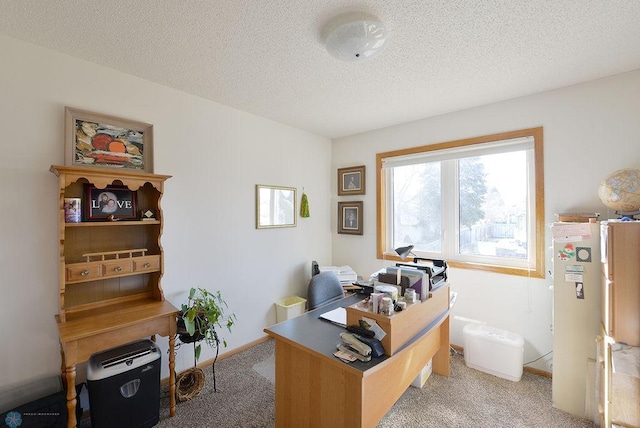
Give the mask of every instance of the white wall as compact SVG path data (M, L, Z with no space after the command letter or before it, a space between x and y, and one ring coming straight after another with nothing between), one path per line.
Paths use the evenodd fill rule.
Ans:
M313 258L327 264L331 261L330 198L331 172L331 147L330 140L103 67L12 39L0 35L0 113L2 133L0 159L1 196L6 205L0 218L0 256L1 288L0 319L0 402L22 386L59 374L60 358L55 316L58 300L57 178L48 171L51 164L63 164L64 105L154 124L155 172L170 175L162 203L166 222L162 240L165 251L165 273L162 283L166 298L179 307L192 285L220 291L239 320L232 333L222 333L229 346L224 352L264 336L263 328L275 323L275 301L293 294L305 296ZM310 199L311 218L299 218L296 228L255 230L255 184L268 184L296 187L300 198L303 186ZM176 359L178 371L193 364L191 346L179 350ZM201 360L212 358L214 353L206 347ZM166 338L158 341L166 349ZM169 375L164 366L162 377Z
M544 127L545 199L545 217L547 224L555 220L555 212L600 212L603 218L615 217L598 199L597 190L602 178L615 170L626 167L640 167L640 71L610 78L431 118L335 140L333 144L333 169L366 164L367 195L341 198L336 197L336 177L332 177L332 201L364 200L364 236L340 235L334 232L333 245L333 264L348 264L365 277L391 263L376 259L376 186L375 155L380 152L539 126ZM452 289L458 292L458 300L452 312L451 342L463 346L462 330L468 318L520 333L525 339L525 363L552 350L552 334L550 330L552 310L551 280L520 277L457 269L451 269L450 280ZM549 371L551 356L532 366ZM332 229L336 231L337 213L332 213ZM551 244L547 229L546 248ZM552 254L547 250L547 263Z
M274 301L292 294L305 295L311 259L324 264L350 264L364 277L384 266L375 256L375 153L389 150L537 126L544 126L546 221L551 223L556 212L595 210L609 216L595 194L602 176L622 167L640 167L640 72L615 77L336 140L332 144L326 139L102 67L0 35L0 117L2 128L0 164L1 195L7 206L0 218L0 290L2 298L0 305L0 402L22 386L58 375L60 362L54 314L57 310L57 279L56 179L48 170L50 165L63 163L63 109L66 105L155 124L155 172L172 175L162 202L166 221L163 243L165 251L165 274L163 282L166 297L178 307L191 285L221 290L239 321L232 334L225 334L230 350L263 336L262 328L275 322ZM552 350L550 281L454 269L450 274L452 288L460 293L453 316L474 319L518 332L526 338L525 362ZM298 220L297 228L258 231L254 227L254 184L287 185L305 189L310 198L311 218ZM338 235L336 229L337 200L364 200L364 236ZM367 196L336 197L336 167L367 165ZM461 345L463 321L453 318L451 342ZM177 354L178 371L192 364L190 349L182 349ZM205 349L203 361L214 354ZM536 365L548 370L544 360Z

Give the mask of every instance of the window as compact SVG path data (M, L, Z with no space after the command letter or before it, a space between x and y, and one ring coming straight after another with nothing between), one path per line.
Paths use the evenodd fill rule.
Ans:
M528 129L377 154L378 188L378 258L392 259L395 255L394 248L413 244L415 255L425 258L446 259L450 266L543 278L544 274L544 218L542 128Z

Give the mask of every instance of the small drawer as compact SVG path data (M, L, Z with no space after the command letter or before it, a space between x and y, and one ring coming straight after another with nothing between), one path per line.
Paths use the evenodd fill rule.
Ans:
M119 260L105 261L102 262L105 277L126 274L132 272L132 264L130 259L117 259Z
M134 269L135 272L150 271L156 271L160 269L160 255L150 256L137 257L133 259Z
M100 263L78 263L76 264L67 265L66 270L67 281L79 281L95 279L100 277L102 271Z

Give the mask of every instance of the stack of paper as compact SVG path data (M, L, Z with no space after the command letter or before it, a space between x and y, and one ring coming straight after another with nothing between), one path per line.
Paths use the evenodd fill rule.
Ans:
M320 272L333 272L338 278L340 282L343 286L352 284L357 281L357 274L348 264L343 266L320 266L319 269Z

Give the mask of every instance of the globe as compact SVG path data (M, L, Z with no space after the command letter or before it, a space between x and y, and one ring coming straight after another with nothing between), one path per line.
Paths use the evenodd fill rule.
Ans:
M598 190L598 194L602 202L609 208L617 211L621 213L631 213L640 210L640 169L626 168L614 172L606 177L601 183Z

